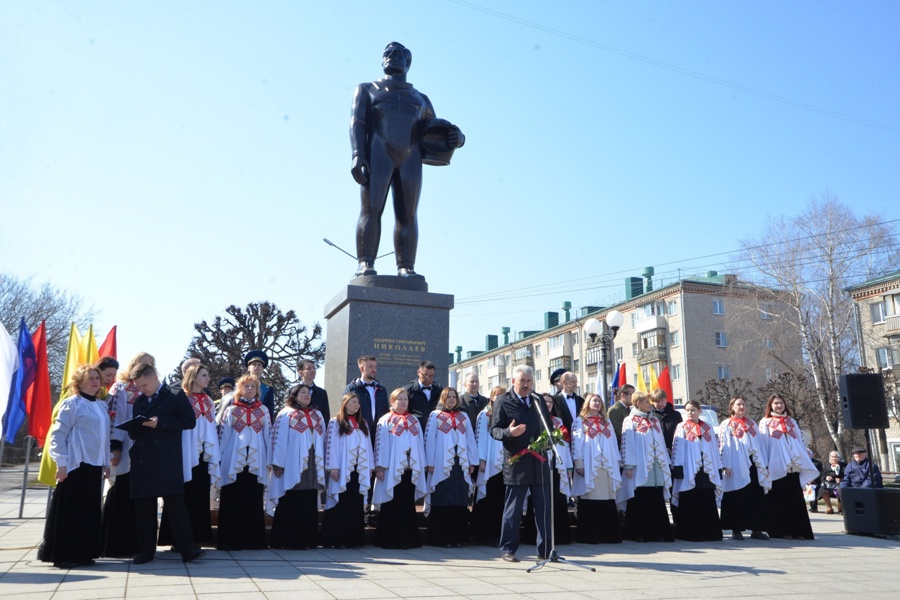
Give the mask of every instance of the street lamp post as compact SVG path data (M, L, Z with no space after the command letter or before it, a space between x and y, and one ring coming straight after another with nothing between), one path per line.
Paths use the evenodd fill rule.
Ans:
M609 403L609 398L605 397L608 389L607 374L608 355L610 347L624 321L624 316L620 311L612 310L606 316L603 322L595 318L591 318L586 321L583 328L585 332L590 338L592 344L596 344L598 337L601 347L601 352L602 374L601 378L603 389L604 402Z

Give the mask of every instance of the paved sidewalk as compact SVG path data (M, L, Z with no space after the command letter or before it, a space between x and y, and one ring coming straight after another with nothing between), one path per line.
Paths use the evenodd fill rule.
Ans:
M0 493L0 596L19 600L128 598L153 597L169 600L228 597L240 600L288 598L310 600L337 598L476 598L485 600L599 598L735 598L779 596L820 600L824 597L881 598L894 600L900 596L900 542L844 534L841 516L812 514L815 541L725 541L717 543L632 543L591 546L579 544L560 547L561 556L597 569L594 573L563 564L551 564L534 573L525 573L534 555L534 546L520 548L521 564L501 562L496 549L480 546L457 549L424 548L411 551L382 550L374 547L352 550L222 552L209 549L205 558L185 566L175 554L161 551L154 562L136 567L124 560L98 560L96 566L63 571L36 560L36 548L42 536L47 495L45 487L27 491L24 519L17 519L20 488Z

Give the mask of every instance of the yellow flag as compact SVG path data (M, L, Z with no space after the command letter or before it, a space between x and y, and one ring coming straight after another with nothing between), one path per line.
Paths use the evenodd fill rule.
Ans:
M81 343L79 357L79 366L87 364L94 364L100 359L99 355L98 348L92 325L90 325L89 330L85 336L81 339Z
M82 338L74 322L70 326L70 334L61 387L60 401L68 397L67 386L78 367L87 363L81 359L90 350L85 343L88 337ZM52 487L56 486L55 478L57 467L55 461L51 458L48 448L49 436L53 432L60 404L58 401L53 408L51 420L52 424L48 432L47 439L44 443L44 447L38 477L38 481ZM96 353L96 341L94 341L94 350ZM91 329L88 334L93 337ZM85 354L81 351L84 347Z
M648 366L649 371L650 387L650 392L657 391L659 387L657 375L654 368L652 364Z
M646 393L647 391L646 384L643 371L642 369L638 368L637 379L637 390Z

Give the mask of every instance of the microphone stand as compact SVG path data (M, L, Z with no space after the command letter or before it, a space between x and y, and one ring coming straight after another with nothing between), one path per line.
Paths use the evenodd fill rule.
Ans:
M558 555L555 540L555 517L554 500L555 494L552 461L549 466L550 474L548 485L550 492L550 500L549 504L550 518L550 548L545 559L540 561L534 566L526 569L526 573L534 572L551 562L567 564L596 573L596 568L577 563L566 559ZM544 398L535 394L531 394L531 404L536 407L545 431L552 441L552 431L546 418L537 403L544 407ZM548 461L551 461L554 455L558 465L564 463L555 444L551 444L548 454Z

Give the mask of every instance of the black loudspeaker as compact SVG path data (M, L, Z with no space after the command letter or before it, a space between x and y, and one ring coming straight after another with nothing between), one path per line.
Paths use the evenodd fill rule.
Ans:
M885 397L883 378L881 374L848 374L840 376L840 384L841 404L844 424L847 429L889 429L889 422Z
M891 536L900 534L900 489L840 488L840 494L843 508L845 529L850 533Z

